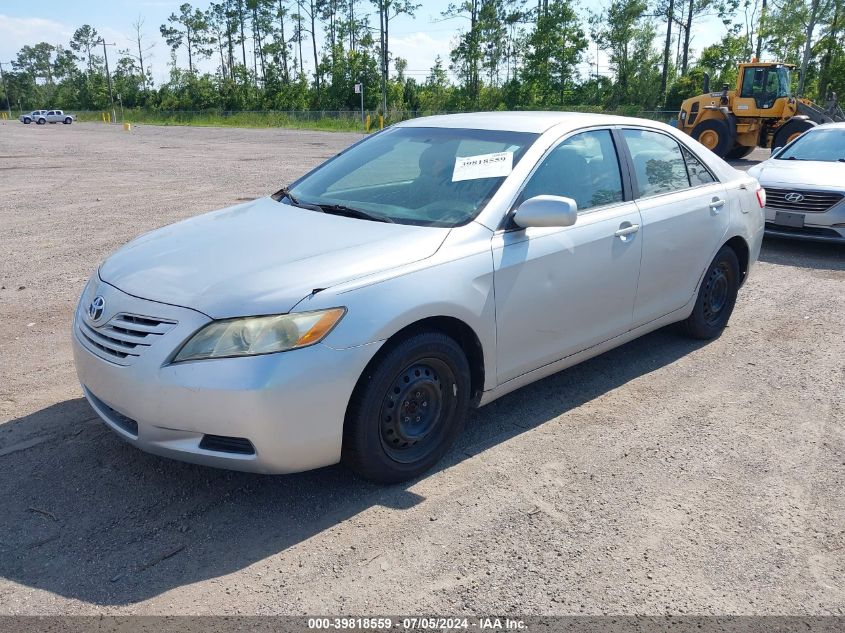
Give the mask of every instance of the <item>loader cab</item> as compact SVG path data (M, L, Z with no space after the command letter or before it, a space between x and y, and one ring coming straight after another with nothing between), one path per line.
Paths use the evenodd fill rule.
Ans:
M791 97L791 84L790 67L783 64L753 64L741 64L738 80L737 100L734 109L739 116L758 116L760 110L771 110L783 103L778 104L778 99Z

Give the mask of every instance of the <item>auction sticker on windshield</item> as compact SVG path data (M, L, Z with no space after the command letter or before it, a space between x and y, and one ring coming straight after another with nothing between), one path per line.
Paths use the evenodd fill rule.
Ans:
M513 165L513 152L498 152L467 157L456 157L452 178L453 182L476 179L507 176L511 173Z

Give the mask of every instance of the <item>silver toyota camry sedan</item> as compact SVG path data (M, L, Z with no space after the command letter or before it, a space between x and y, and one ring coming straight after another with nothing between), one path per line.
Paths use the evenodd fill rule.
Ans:
M138 237L105 260L83 290L72 328L77 376L92 407L119 436L148 452L211 466L267 473L294 472L342 462L366 478L392 483L416 476L438 462L460 432L469 408L482 406L511 391L671 323L680 322L685 333L704 340L718 336L728 322L739 290L759 252L764 228L765 193L754 179L737 171L690 138L661 123L612 116L549 112L468 114L425 118L401 123L357 143L269 197L188 219Z

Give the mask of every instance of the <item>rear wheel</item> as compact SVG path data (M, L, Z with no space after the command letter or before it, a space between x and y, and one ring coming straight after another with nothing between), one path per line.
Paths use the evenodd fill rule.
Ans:
M36 123L39 125L43 125L46 124L46 119L42 118L39 118Z
M738 292L740 271L738 259L733 249L724 245L719 251L704 276L692 314L681 325L688 336L698 339L713 339L720 335L727 324L733 310Z
M470 371L467 359L459 345L449 337L439 332L424 332L412 336L394 345L365 371L352 397L344 427L342 459L347 466L365 478L382 483L393 483L412 478L426 471L441 459L463 427L469 403L470 387Z
M697 124L692 131L691 136L720 157L724 157L733 146L734 142L731 136L729 127L725 121L714 119L708 119Z
M808 130L816 126L816 123L805 119L792 119L783 125L774 136L772 148L784 147Z
M756 147L752 147L737 145L726 154L726 159L736 160L741 159L745 157L751 153Z

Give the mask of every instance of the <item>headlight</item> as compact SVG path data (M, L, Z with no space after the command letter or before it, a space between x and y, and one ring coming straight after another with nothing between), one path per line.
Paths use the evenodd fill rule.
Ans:
M346 308L333 308L325 310L269 316L240 318L216 321L209 324L197 332L179 351L173 362L192 360L265 354L290 350L315 344L324 339L345 314Z

